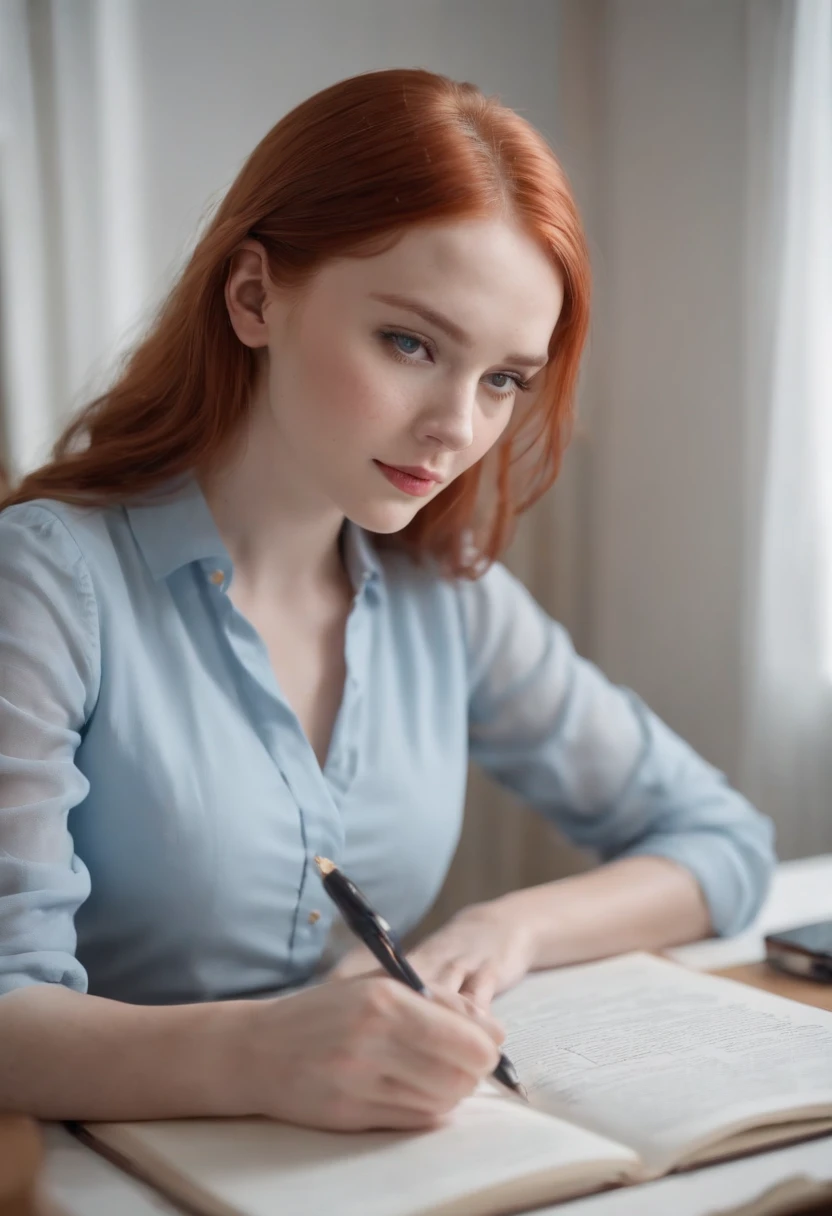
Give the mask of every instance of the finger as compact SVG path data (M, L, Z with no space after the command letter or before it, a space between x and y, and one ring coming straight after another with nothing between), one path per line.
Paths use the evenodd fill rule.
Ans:
M416 1108L378 1102L371 1105L362 1114L360 1124L353 1130L430 1130L439 1128L444 1120L444 1114Z
M493 968L485 966L467 975L460 988L460 995L464 998L468 998L478 1010L487 1013L489 1009L497 988L497 976Z
M370 1097L385 1104L400 1104L419 1111L436 1113L451 1110L465 1097L473 1093L481 1079L476 1073L470 1073L457 1066L437 1061L427 1055L415 1053L410 1058L391 1060L388 1066L389 1070L380 1074Z
M426 980L436 981L443 972L459 963L459 953L451 943L444 945L438 941L434 947L429 942L424 944L407 956L408 960L419 975Z
M490 1016L479 1012L472 1019L458 994L435 992L429 1000L404 984L390 978L359 977L341 982L354 986L354 992L359 998L356 1004L354 1032L359 1055L374 1060L378 1071L384 1071L385 1060L405 1056L416 1049L447 1065L454 1065L476 1076L482 1076L496 1065L495 1023Z
M434 974L434 984L439 987L450 992L459 993L466 978L469 969L467 964L459 960L450 960L435 969Z
M506 1034L504 1027L489 1011L487 1001L484 1007L474 999L473 994L467 991L450 991L443 988L433 990L434 1000L440 1002L450 1009L459 1012L469 1020L480 1026L498 1047L504 1041Z
M346 1131L384 1130L392 1128L428 1128L439 1125L443 1112L435 1109L425 1102L401 1102L401 1091L392 1091L389 1100L383 1096L369 1097L357 1101L353 1095L343 1095L329 1103L325 1126L331 1130Z
M486 1037L474 1020L466 1015L459 1035L460 1018L453 1014L452 1029L455 1033L451 1037L444 1026L440 1036L433 1033L409 1034L405 1042L398 1042L386 1056L378 1059L379 1072L393 1076L404 1084L429 1095L440 1095L445 1091L457 1099L467 1092L472 1092L478 1083L495 1068L499 1058L498 1044L490 1035Z
M365 1097L390 1103L394 1095L389 1090L390 1084L418 1097L419 1109L433 1109L439 1101L447 1107L474 1090L482 1077L496 1065L496 1046L471 1019L421 999L422 1015L418 1028L406 1018L389 1033L373 1033L365 1040L360 1056L364 1081L358 1080L353 1085Z

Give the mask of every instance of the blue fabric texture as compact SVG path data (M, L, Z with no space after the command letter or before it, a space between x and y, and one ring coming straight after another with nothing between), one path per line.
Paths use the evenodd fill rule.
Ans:
M228 597L234 568L198 483L190 477L132 507L82 508L42 499L0 512L0 993L26 984L52 983L144 1005L217 999L299 984L315 973L335 915L311 861L316 853L328 856L353 877L399 933L419 922L441 887L459 838L469 757L602 859L641 854L666 856L688 868L701 885L718 934L741 931L762 904L774 863L772 825L628 690L615 686L575 652L568 635L500 563L475 582L440 578L432 567L374 547L370 534L345 523L345 559L355 592L344 645L349 674L323 770L274 676L263 640Z

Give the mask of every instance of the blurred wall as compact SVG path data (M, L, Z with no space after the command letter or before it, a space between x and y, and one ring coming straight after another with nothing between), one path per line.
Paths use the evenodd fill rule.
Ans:
M593 653L614 679L634 683L640 693L708 758L736 778L740 740L740 674L743 582L744 408L744 304L746 143L745 5L718 0L619 0L610 6L607 44L604 189L598 236L604 278L597 352L602 390L593 424L597 455L594 478L596 508L591 546Z
M314 92L342 78L364 71L397 66L419 66L475 82L487 92L497 92L552 139L556 122L555 52L558 5L550 0L424 0L417 4L398 0L234 0L140 0L134 15L140 89L146 254L153 287L162 282L202 215L206 200L222 193L253 146L285 112Z

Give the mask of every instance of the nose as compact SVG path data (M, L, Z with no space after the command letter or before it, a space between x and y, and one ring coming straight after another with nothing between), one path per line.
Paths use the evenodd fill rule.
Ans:
M463 451L472 445L474 438L474 416L476 408L476 389L469 386L457 385L445 389L432 397L430 403L421 414L418 423L418 439L438 443L452 451Z

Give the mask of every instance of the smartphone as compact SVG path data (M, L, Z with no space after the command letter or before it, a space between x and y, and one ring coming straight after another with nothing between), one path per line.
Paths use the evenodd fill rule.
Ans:
M795 928L791 930L765 935L766 960L776 968L806 978L832 983L832 919Z

